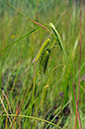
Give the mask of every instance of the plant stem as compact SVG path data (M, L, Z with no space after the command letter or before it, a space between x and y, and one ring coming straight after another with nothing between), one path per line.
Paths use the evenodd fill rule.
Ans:
M79 99L80 89L80 83L81 79L80 81L81 77L81 44L82 46L81 39L81 34L82 20L82 0L80 0L80 38L79 51L79 83L78 90L78 94L77 107L78 108ZM76 110L76 112L75 125L75 129L76 129L77 119L78 114ZM82 129L82 127L80 117L79 118L79 128ZM78 110L78 109L77 108L77 110Z
M82 46L81 39L81 33L82 21L82 0L80 0L80 46L79 59L79 81L78 94L78 102L79 100L80 89L80 85L81 73L81 44Z

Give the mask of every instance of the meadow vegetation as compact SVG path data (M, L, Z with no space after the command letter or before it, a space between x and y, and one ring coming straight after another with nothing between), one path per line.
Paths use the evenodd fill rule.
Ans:
M72 78L73 78L74 85L76 93L76 97L78 96L79 76L79 53L80 31L80 6L68 1L62 0L26 0L19 1L21 0L9 0L10 6L5 0L0 2L0 65L0 98L1 102L0 111L0 128L3 129L12 129L10 128L19 129L71 129L75 128L76 107L75 98L72 85ZM82 128L85 129L85 67L85 47L84 43L85 39L85 27L84 20L85 22L84 6L82 9L82 36L81 59L81 77L79 101L78 105ZM37 22L46 27L46 29L38 25L27 19L27 17L32 19ZM78 118L76 123L77 129L79 129L79 123ZM13 9L12 5L15 7ZM71 79L71 74L73 75ZM17 8L18 10L14 9ZM21 12L17 11L20 10Z

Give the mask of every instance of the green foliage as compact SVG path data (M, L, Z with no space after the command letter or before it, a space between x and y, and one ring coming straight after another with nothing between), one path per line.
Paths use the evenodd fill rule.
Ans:
M79 51L78 47L79 39L79 7L75 7L74 5L70 4L70 9L67 1L63 0L62 1L58 0L25 0L27 1L21 0L9 0L9 2L22 12L28 17L32 18L42 24L46 24L46 27L49 28L51 27L53 33L50 32L50 36L44 30L39 27L37 28L33 23L28 21L26 18L16 11L10 6L1 0L0 3L0 16L1 14L0 25L1 28L0 31L0 76L1 96L0 96L3 101L2 106L0 106L1 111L0 116L1 120L2 120L0 124L1 128L10 129L10 122L8 117L9 115L12 123L18 109L20 108L19 117L18 115L13 127L16 129L21 128L25 129L29 127L29 128L52 129L57 128L61 128L67 129L65 128L73 129L74 121L75 117L71 83L69 75L68 67L63 67L63 65L68 66L69 64L75 85L76 90L76 94L78 94L78 89L79 67L78 62L79 64ZM82 127L85 128L84 120L85 112L85 90L84 86L85 82L81 77L80 99L79 103L81 122L82 120ZM82 36L82 54L81 71L81 75L85 75L85 47L84 43L85 39L85 25L83 20L82 23L82 29L83 27ZM83 19L85 18L85 14L83 13ZM64 11L68 12L63 15ZM39 73L43 75L39 77ZM23 101L22 107L20 106ZM39 52L36 57L36 53ZM48 22L50 23L50 27L49 26ZM45 41L42 45L40 44ZM70 110L70 112L67 111Z
M17 8L20 8L20 10L23 10L21 11L27 15L32 16L30 17L35 18L35 15L39 13L43 13L43 12L51 10L54 6L55 8L55 0L45 0L47 1L39 0L25 0L25 3L24 0L20 1L20 0L17 1L17 0L12 1L14 0L9 0L10 3ZM6 5L4 0L1 0L0 3L0 13L2 17L4 12L7 8L8 9L8 13L12 16L14 15L14 11L12 8L11 11L7 5Z
M49 25L51 27L57 38L59 46L60 46L61 50L63 50L64 55L65 57L66 64L68 67L68 61L66 51L63 43L59 33L58 32L55 27L51 22Z

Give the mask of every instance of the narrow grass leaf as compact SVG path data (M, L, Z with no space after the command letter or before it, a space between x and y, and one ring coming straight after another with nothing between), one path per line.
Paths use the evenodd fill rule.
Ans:
M16 43L24 38L34 32L38 29L39 29L39 27L35 29L34 29L30 32L22 37L15 41L11 44L9 45L5 48L1 50L0 49L0 53L6 50L12 46Z
M67 65L68 67L68 61L66 52L65 48L63 44L63 42L58 32L53 24L54 23L50 23L49 25L52 29L54 33L57 38L57 40L62 51L63 51L65 59Z
M24 115L17 115L18 117L27 118L38 120L49 124L50 125L52 125L58 128L59 129L63 129L61 127L53 123L43 119L36 117ZM16 114L3 114L3 116L16 116ZM2 116L0 113L0 118Z
M74 87L73 80L71 72L69 65L67 54L62 40L58 32L53 24L54 23L50 23L49 25L52 29L56 36L60 47L63 52L66 64L67 68L67 71L69 79L69 84L71 85L71 89L73 101L73 104L75 112L76 112L76 103L75 100L76 102L75 97L74 93L75 95L74 90L75 90ZM65 86L65 92L66 90L65 96L67 96L67 86ZM64 103L65 105L65 102Z

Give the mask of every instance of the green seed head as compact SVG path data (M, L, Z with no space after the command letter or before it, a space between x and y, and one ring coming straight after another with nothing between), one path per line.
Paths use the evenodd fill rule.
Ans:
M47 39L42 45L36 57L35 61L37 62L44 52L46 48L49 44L50 43L50 39Z

